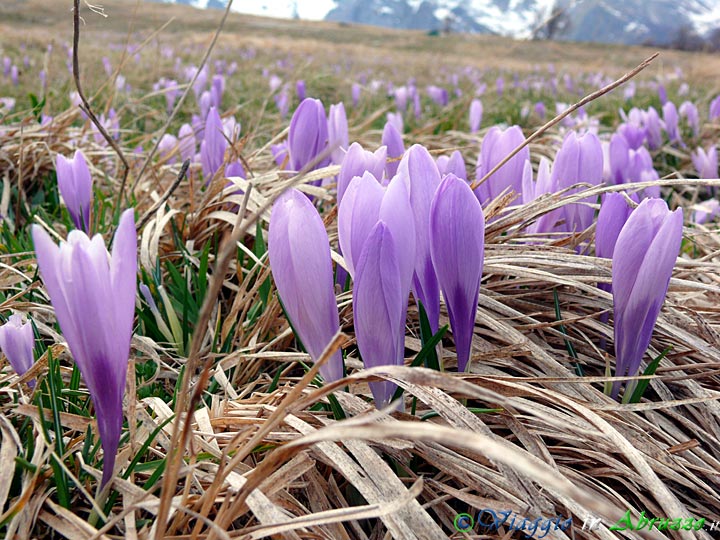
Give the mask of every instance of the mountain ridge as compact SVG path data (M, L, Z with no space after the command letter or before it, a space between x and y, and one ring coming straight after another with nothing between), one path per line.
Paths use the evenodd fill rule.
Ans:
M682 32L706 35L720 27L720 0L654 0L650 1L636 0L258 0L253 2L239 2L234 11L264 16L365 24L402 29L461 32L488 33L517 38L529 38L543 30L552 29L552 38L573 41L587 41L633 45L645 43L668 44ZM153 0L168 3L182 4L199 8L225 8L225 0Z

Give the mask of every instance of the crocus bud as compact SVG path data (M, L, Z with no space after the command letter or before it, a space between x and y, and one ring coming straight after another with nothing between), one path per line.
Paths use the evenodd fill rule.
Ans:
M178 141L176 137L170 134L166 133L160 140L158 144L158 153L161 158L166 160L170 164L174 163L178 160L176 155L172 155L178 145Z
M192 126L186 123L182 125L178 133L178 138L179 150L182 161L189 159L193 162L196 152L196 143L194 133Z
M689 127L692 129L693 135L697 137L699 133L700 127L699 113L697 108L691 101L686 101L681 104L679 108L679 112L680 116L685 118Z
M440 297L439 288L430 252L430 207L441 180L440 174L434 160L426 148L420 145L413 145L405 153L400 163L396 177L404 182L409 193L415 232L415 255L413 279L413 290L417 301L422 303L425 309L432 332L437 332L439 323Z
M611 192L604 195L598 216L596 228L595 250L598 257L612 259L619 234L633 210L628 204L626 198L620 193Z
M128 208L121 216L112 247L112 255L108 253L101 236L96 234L91 240L84 232L76 230L70 232L68 239L58 247L41 227L33 224L32 233L40 273L55 311L59 325L89 390L94 405L104 456L102 487L112 476L122 425L122 399L124 393L135 307L137 274L137 242L133 210Z
M390 179L394 177L397 171L399 164L399 158L401 158L405 150L402 136L396 127L392 122L388 121L385 125L382 136L382 143L387 149L387 162L385 168L387 178Z
M350 146L343 159L337 181L337 194L338 204L342 201L344 194L352 179L357 176L362 176L366 171L371 173L377 179L381 179L386 164L387 148L383 145L374 152L364 150L359 143L353 142Z
M430 211L430 247L432 260L447 308L457 351L458 371L465 371L470 357L472 339L484 258L484 218L481 206L467 183L451 174L443 180L434 196Z
M319 154L326 150L328 142L328 135L327 120L322 102L318 99L306 98L298 107L294 113L291 120L288 139L289 161L289 170L300 171L304 167L315 160ZM315 165L314 169L322 168L330 164L329 155Z
M225 88L225 78L221 74L217 74L212 77L211 89L210 93L212 106L213 106L219 109L222 103L222 98Z
M303 345L314 362L318 360L339 329L339 317L334 293L332 263L328 238L322 219L308 197L298 190L292 189L283 193L275 202L272 209L268 237L268 252L273 278L287 315ZM341 351L337 351L319 370L327 382L340 379L343 375L343 363Z
M678 126L678 121L679 121L677 109L673 102L667 101L663 106L663 123L670 142L681 142L680 134Z
M32 367L34 360L33 351L35 338L32 326L23 316L17 313L13 313L9 318L7 322L0 327L0 348L7 358L13 368L18 375L22 375Z
M206 119L204 133L204 138L200 150L201 161L203 173L206 183L209 183L213 177L223 164L225 159L225 151L227 147L227 141L224 134L222 121L216 107L211 107Z
M714 121L720 118L720 94L711 101L709 108L709 120Z
M439 156L436 161L437 166L440 173L441 177L451 173L462 179L467 181L467 172L465 163L461 153L457 149L449 156Z
M652 150L660 148L662 144L661 122L658 113L654 107L649 107L645 114L643 116L643 121L646 132L646 139L648 143L648 147Z
M372 229L378 220L383 197L385 191L376 178L370 171L365 171L361 177L354 177L345 191L338 209L338 230L339 244L350 275L354 278L356 266L362 252L363 246Z
M78 229L88 232L90 225L90 211L92 199L92 177L83 153L77 149L72 159L68 159L58 153L56 160L56 170L59 190L74 224Z
M354 108L355 106L356 108L358 104L360 99L361 90L361 86L357 83L353 83L351 90L351 96Z
M613 257L612 279L615 326L616 377L633 376L638 374L641 362L651 340L653 329L666 295L673 268L681 246L683 217L681 208L671 212L662 199L644 199L632 213L618 236ZM617 397L620 386L619 381L613 385L612 396Z
M692 221L697 224L700 225L713 220L720 214L720 202L716 199L710 199L694 205L694 211L692 215Z
M388 227L383 221L379 221L370 232L359 260L357 275L353 287L353 310L355 331L358 345L365 367L369 368L384 365L403 365L404 351L398 336L404 336L407 296L403 295L397 251L397 243ZM387 381L369 383L377 407L384 407L391 401L395 388L395 384Z
M630 148L626 138L621 133L616 133L612 135L609 146L610 178L611 182L617 184L625 183L627 179L628 172L627 172Z
M469 114L469 119L470 133L474 134L478 132L481 124L483 113L483 107L482 102L478 99L473 99L470 105Z
M302 102L306 97L306 85L304 80L300 80L296 81L296 94L299 102Z
M566 136L553 164L552 171L552 180L558 190L568 188L576 183L600 184L602 180L603 160L602 148L598 139L594 134L590 133L580 136L571 130ZM586 204L575 203L564 206L565 224L565 232L579 232L588 228L593 223L594 209ZM582 203L590 203L595 202L595 197L589 197L582 200ZM569 191L568 195L575 193L581 188L576 188Z
M402 114L399 112L388 112L386 115L386 121L392 123L401 135L404 131L404 123Z
M557 192L557 187L556 182L553 178L550 171L550 162L544 155L540 160L537 177L534 183L532 179L532 166L530 161L526 161L523 173L523 190L522 195L523 203L527 204L544 195ZM538 218L536 222L527 227L527 232L533 234L542 234L552 232L555 230L557 222L563 218L563 208L556 208L544 214Z
M711 179L718 178L718 163L717 148L714 146L710 146L707 151L700 147L696 151L692 153L692 161L699 178L706 179Z
M512 126L504 130L494 125L487 133L483 139L477 172L477 180L481 179L525 140L520 126ZM526 146L508 162L484 182L475 189L475 193L481 203L489 202L499 196L505 189L510 188L520 195L522 187L522 175L525 162L530 159L529 150Z
M341 164L346 151L349 145L349 139L347 119L344 104L341 102L337 104L331 105L328 117L328 143L331 147L337 145L331 154L331 159L334 164Z
M646 129L639 125L632 123L624 123L617 127L617 133L624 137L630 149L639 149L643 144L646 137Z

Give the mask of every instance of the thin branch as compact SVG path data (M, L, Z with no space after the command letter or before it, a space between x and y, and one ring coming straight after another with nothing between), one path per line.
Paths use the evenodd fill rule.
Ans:
M229 0L220 23L212 40L201 62L192 79L176 104L175 107L164 125L156 142L146 159L139 173L133 183L131 190L134 192L139 182L156 152L162 138L168 129L175 116L182 106L186 98L193 86L197 78L207 62L229 15L233 0Z
M182 165L180 170L174 182L168 189L161 199L156 202L143 216L140 220L136 228L139 232L152 216L169 198L178 187L182 181L186 176L190 163L190 159L187 159Z
M475 181L471 186L473 190L483 183L491 176L507 163L519 152L526 146L539 137L552 127L579 108L609 92L628 81L649 65L660 53L656 52L632 70L621 77L612 83L588 95L548 122L527 138L491 170L480 179Z
M73 27L73 75L76 88L81 101L80 109L86 113L98 130L116 153L122 162L124 167L121 184L116 203L116 208L120 208L121 199L130 169L129 164L119 146L113 138L109 135L92 110L86 98L81 85L80 78L79 57L78 52L79 48L80 26L79 4L80 0L74 0Z

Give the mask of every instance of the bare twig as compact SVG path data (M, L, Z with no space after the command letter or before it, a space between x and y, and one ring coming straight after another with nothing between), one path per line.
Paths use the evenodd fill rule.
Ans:
M162 198L155 203L143 216L140 220L136 228L138 231L142 229L147 222L152 216L169 198L172 194L179 186L182 181L186 176L191 161L188 158L182 165L180 170L175 180L162 197Z
M656 52L632 70L610 84L588 95L546 123L527 138L491 170L480 179L475 181L471 186L473 190L483 183L513 158L519 152L526 146L538 138L549 129L557 124L579 108L609 92L631 79L647 67L660 53Z
M88 116L101 134L116 153L123 164L124 170L122 177L121 186L117 197L116 208L120 208L121 199L129 172L130 167L128 162L119 146L113 138L109 135L92 110L83 92L80 80L79 59L78 51L79 49L80 24L79 5L79 0L74 0L73 27L73 75L76 88L82 103L80 107Z

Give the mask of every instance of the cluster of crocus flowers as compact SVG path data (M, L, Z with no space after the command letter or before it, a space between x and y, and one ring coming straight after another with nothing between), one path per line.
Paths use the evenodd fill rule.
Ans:
M683 221L682 209L670 211L662 199L649 198L642 201L630 215L618 235L613 252L612 279L616 364L616 377L632 377L638 374L643 357L649 345L655 324L666 296L673 268L681 246ZM616 398L622 384L618 381L613 384L611 395ZM618 212L620 218L624 217L624 212L621 208Z
M40 273L55 311L57 320L87 386L94 405L100 437L104 453L103 475L101 485L105 485L112 476L123 421L122 400L124 393L135 307L137 274L137 242L133 210L123 211L115 236L111 255L99 234L90 239L81 229L71 231L66 242L56 245L47 233L38 225L33 225L32 234Z

